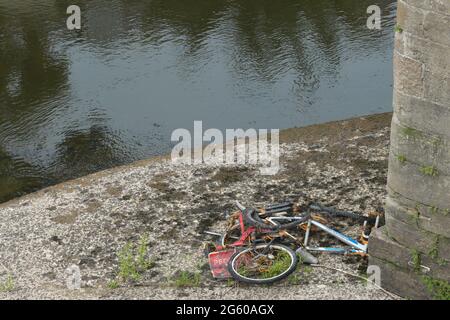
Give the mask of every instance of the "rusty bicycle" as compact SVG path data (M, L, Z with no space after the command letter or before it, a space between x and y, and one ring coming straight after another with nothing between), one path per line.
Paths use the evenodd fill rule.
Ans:
M369 222L378 227L379 221L379 216L367 217L353 212L341 211L315 204L309 204L307 212L301 212L291 202L258 209L247 208L237 202L238 211L231 216L231 221L239 221L236 224L232 222L226 234L221 237L221 245L217 247L217 252L213 253L220 257L220 265L225 275L229 274L238 281L256 284L266 284L276 282L290 275L297 267L299 254L301 261L312 264L317 264L318 260L310 253L315 251L332 253L366 255L367 251L367 226ZM359 239L354 239L325 225L323 220L316 213L349 218L364 221L363 230ZM345 245L344 247L315 247L309 245L310 233L313 228L324 232L335 238ZM299 227L305 232L303 243L300 237L292 235L290 231ZM226 261L227 271L223 270L223 266ZM291 215L295 212L299 215Z

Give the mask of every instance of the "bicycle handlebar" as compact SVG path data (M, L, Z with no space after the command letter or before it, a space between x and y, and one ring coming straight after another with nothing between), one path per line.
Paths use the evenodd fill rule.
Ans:
M246 207L241 204L237 199L235 202L235 204L239 210L243 211L246 210Z

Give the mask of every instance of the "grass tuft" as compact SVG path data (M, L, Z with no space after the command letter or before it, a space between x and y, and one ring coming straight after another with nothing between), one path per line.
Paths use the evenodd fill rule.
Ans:
M117 280L110 280L112 281L108 282L108 288L113 289L115 289L119 287L119 284Z
M14 279L12 275L10 274L9 273L6 280L4 283L0 283L0 292L10 292L14 290L15 286Z
M198 273L194 273L187 271L181 271L180 273L173 278L173 283L176 287L180 288L193 287L197 287L200 285L201 281L201 275Z
M111 280L108 284L108 288L114 289L119 286L119 281L127 282L128 281L140 281L144 272L154 267L155 265L154 261L148 258L148 236L142 236L137 244L129 242L122 247L118 254L119 270L116 279Z
M291 257L290 255L284 252L278 254L272 265L267 268L263 274L263 278L271 278L276 276L279 275L287 270L290 266L292 262Z

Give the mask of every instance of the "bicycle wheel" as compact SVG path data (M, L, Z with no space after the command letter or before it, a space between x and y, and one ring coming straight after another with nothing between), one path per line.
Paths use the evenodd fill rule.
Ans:
M235 253L229 260L228 267L230 274L238 281L253 284L269 284L280 280L286 277L295 271L298 261L296 254L293 250L286 246L279 244L259 244Z

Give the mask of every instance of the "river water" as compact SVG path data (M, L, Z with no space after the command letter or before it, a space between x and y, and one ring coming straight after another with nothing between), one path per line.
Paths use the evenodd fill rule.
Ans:
M396 6L394 0L153 0L39 0L0 0L0 202L55 183L113 166L169 152L174 143L170 141L171 133L176 128L192 129L194 120L202 120L204 128L284 128L301 126L391 110L392 92L392 56ZM82 9L82 30L70 32L66 26L66 8L75 2ZM381 30L370 30L366 27L367 9L372 3L380 6L383 18Z

